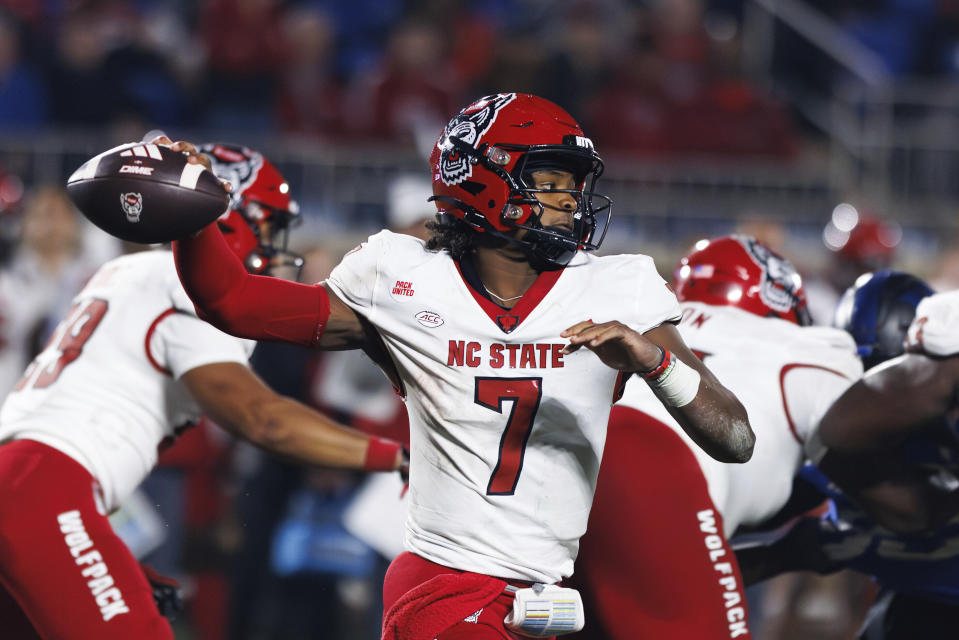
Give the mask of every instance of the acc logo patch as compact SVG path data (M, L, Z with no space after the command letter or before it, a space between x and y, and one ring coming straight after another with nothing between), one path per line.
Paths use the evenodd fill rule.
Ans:
M121 206L129 222L134 223L139 222L143 206L142 194L138 193L130 192L128 193L120 194L120 198Z
M422 326L430 328L435 328L444 324L444 320L435 312L423 310L414 316L416 319Z

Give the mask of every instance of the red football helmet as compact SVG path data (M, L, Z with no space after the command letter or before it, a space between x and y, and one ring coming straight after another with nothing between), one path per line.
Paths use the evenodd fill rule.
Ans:
M199 150L211 158L213 172L220 178L229 181L233 186L229 209L218 219L217 223L231 248L243 261L249 273L269 275L274 267L295 268L297 278L303 263L303 257L287 250L290 227L301 221L298 206L291 198L289 185L274 165L260 153L239 145L209 143L200 146Z
M836 238L827 243L827 247L835 252L844 260L857 266L863 270L876 270L887 268L893 261L901 236L901 231L898 226L867 215L860 217L854 226L847 232L835 232ZM824 239L830 231L828 225L824 233Z
M731 235L711 240L702 240L697 243L694 251L682 258L674 276L674 288L679 301L696 301L719 306L734 306L763 317L774 316L805 326L812 323L801 278L791 263L752 237L743 235Z
M502 93L484 97L464 109L448 123L436 143L430 158L433 177L433 197L440 214L448 214L464 221L477 231L489 233L522 245L534 266L543 269L556 269L566 265L578 249L593 250L601 246L609 221L611 201L605 196L594 193L593 189L604 168L603 162L572 116L552 102L529 94ZM544 207L535 197L541 190L533 188L529 173L544 168L570 170L578 186L567 191L578 201L572 233L560 228L546 228L539 221ZM517 228L527 231L518 241L508 233Z

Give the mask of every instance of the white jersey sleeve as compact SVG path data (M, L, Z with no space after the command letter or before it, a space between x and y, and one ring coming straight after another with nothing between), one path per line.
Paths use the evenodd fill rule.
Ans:
M959 290L956 290L932 295L921 300L916 308L916 315L907 332L906 345L909 351L922 352L932 356L943 357L959 354L959 333L956 329L959 324Z
M837 329L818 327L801 327L783 320L760 317L733 307L720 307L682 302L683 318L678 328L686 344L697 354L724 385L733 392L746 408L756 441L753 457L745 464L723 464L711 458L689 438L642 380L630 379L621 404L642 411L672 428L692 450L707 481L714 504L722 512L727 535L741 524L756 524L776 513L785 503L791 492L793 477L803 461L803 447L815 424L834 398L861 375L862 369L852 338Z
M613 277L621 278L622 283L639 283L641 294L631 296L628 291L623 291L624 301L635 305L633 316L637 324L631 327L642 333L655 328L666 322L679 322L681 315L681 310L673 290L659 274L651 257L643 255L623 256L623 260Z
M641 318L640 332L644 333L659 326L665 322L678 322L682 313L674 291L658 272L652 258L648 256L635 256L644 281L643 286L643 294L634 298L637 308L637 317Z
M829 354L854 353L855 345L850 335L842 330L825 327L811 327L804 330L805 336L814 339L804 347L797 343L796 347L810 349L806 356L781 370L783 406L787 420L797 439L803 443L807 442L824 414L832 404L861 374L861 369L851 357L842 358Z
M256 342L236 338L221 331L192 314L177 310L161 320L151 336L149 353L157 362L177 380L190 370L208 364L224 362L247 363Z
M373 294L379 282L380 274L378 263L381 257L389 254L393 235L388 232L380 232L347 253L332 271L327 282L344 301L362 315L368 316L372 310Z

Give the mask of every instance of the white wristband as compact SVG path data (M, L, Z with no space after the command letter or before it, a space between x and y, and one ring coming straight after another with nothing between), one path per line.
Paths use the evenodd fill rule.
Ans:
M667 350L666 355L670 360L664 372L654 379L647 378L647 383L665 406L681 407L691 403L698 393L701 378L699 373L671 354Z

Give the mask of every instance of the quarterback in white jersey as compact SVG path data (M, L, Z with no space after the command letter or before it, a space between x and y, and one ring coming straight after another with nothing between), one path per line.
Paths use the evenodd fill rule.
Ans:
M344 258L326 283L345 302L377 327L403 385L410 417L411 481L407 549L433 562L483 574L552 584L570 574L580 536L584 533L605 437L605 424L622 376L588 350L566 354L559 333L582 318L582 307L599 323L618 318L641 333L680 317L677 302L647 256L596 257L579 252L564 270L552 272L515 306L504 310L470 289L448 255L426 250L421 240L383 230ZM643 293L624 302L620 297L623 290ZM575 296L577 307L561 304Z
M612 415L607 454L600 477L595 507L576 572L600 593L596 606L608 638L660 637L749 638L742 581L727 539L741 525L758 525L777 513L791 496L794 477L804 461L804 445L817 422L837 396L863 373L854 342L846 332L832 328L807 326L804 295L798 276L789 263L749 236L729 236L702 243L682 261L675 284L683 315L678 328L683 339L745 405L757 437L753 457L744 465L723 464L704 454L644 384L631 380ZM654 482L663 511L654 526L648 523L651 504L636 495L638 487ZM614 571L635 576L620 595L606 598L603 590L621 582L607 574ZM661 444L635 453L631 442L643 440L643 430L658 432ZM668 547L668 565L656 559Z
M212 226L175 244L180 277L202 316L235 335L255 338L265 336L322 349L363 348L382 366L406 399L411 426L411 512L407 522L407 551L393 561L384 584L384 639L515 638L537 622L505 617L515 602L507 583L522 589L568 576L587 517L617 383L631 372L641 372L680 423L715 457L737 463L750 458L754 438L741 404L684 345L673 324L678 318L677 302L647 256L593 258L582 252L599 247L610 201L592 190L603 163L570 114L537 96L508 93L484 97L457 114L442 132L432 153L433 191L439 214L428 243L383 231L347 255L326 282L311 287L255 278L228 261L222 238ZM575 614L535 632L543 637L576 630L583 618ZM550 588L560 602L571 603L570 594ZM173 146L189 152L189 142Z
M269 389L246 365L253 343L230 336L199 319L178 280L171 251L159 250L120 257L103 265L77 297L45 348L30 365L0 411L0 617L3 637L44 637L64 640L111 639L172 640L172 630L155 605L151 588L137 561L111 528L106 515L121 504L154 467L160 447L204 413L226 429L270 451L313 464L387 470L398 468L403 459L400 445L340 427L314 411ZM288 207L271 209L270 215L249 219L249 202L239 199L218 223L237 242L235 255L264 271L284 253L271 245L276 232L290 223ZM242 150L250 161L266 162L258 153ZM238 191L243 198L255 198L256 188Z

